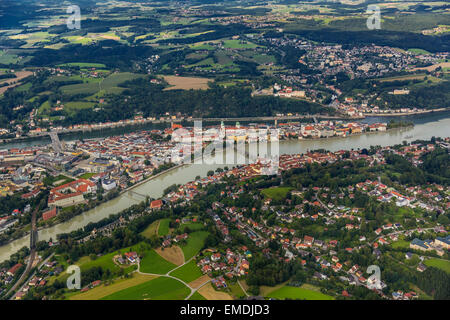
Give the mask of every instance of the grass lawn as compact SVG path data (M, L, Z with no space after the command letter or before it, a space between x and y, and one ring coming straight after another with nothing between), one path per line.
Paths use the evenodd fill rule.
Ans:
M160 221L161 220L157 220L152 223L142 232L141 231L141 235L147 238L151 238L152 236L156 236L158 232L158 228Z
M176 265L171 263L163 258L154 250L146 251L140 265L140 271L145 273L164 274L176 267Z
M401 248L409 248L410 246L410 242L408 241L403 240L399 240L395 242L394 242L391 244L392 248L396 249Z
M188 283L202 276L202 273L197 265L196 264L194 259L187 264L171 273L170 274L170 275L178 278Z
M89 179L93 176L97 174L98 173L92 173L86 172L88 173L85 173L80 176L79 175L79 179Z
M277 187L273 188L270 188L262 190L262 194L267 198L269 198L275 200L281 200L285 199L287 195L293 188L287 187Z
M245 297L245 294L237 282L232 284L233 283L227 282L228 286L228 287L231 291L231 295L235 298L238 299L242 297Z
M100 299L103 300L146 300L150 299L155 300L181 300L188 296L190 292L190 290L180 282L170 278L160 277L150 281L128 288L119 291Z
M237 49L252 49L257 47L259 46L251 42L246 41L242 41L242 43L241 44L241 40L225 40L224 43L224 48Z
M274 291L267 296L271 298L282 299L290 298L288 299L316 300L334 300L334 298L330 296L324 294L318 291L316 291L299 287L284 286L284 287Z
M158 235L161 236L167 236L165 235L169 234L169 226L170 220L171 219L168 218L160 220L160 222L158 230Z
M181 246L181 250L182 249L184 254L185 260L189 260L189 259L197 254L202 248L204 244L204 242L208 235L208 231L195 231L197 232L190 233L186 245Z
M425 265L435 267L445 271L445 272L450 273L450 262L449 260L445 260L434 258L430 259L428 259L424 261Z

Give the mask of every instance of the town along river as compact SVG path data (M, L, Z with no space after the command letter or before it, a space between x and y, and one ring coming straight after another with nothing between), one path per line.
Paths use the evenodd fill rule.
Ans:
M406 140L410 142L419 139L429 139L433 137L445 137L450 136L450 113L442 113L416 117L406 117L401 120L414 121L415 126L390 130L386 132L361 134L343 138L337 138L306 140L298 140L280 141L279 150L280 154L291 154L304 153L310 150L324 149L332 151L365 148L378 145L383 146L399 144ZM96 222L100 220L125 209L144 200L141 195L147 195L153 198L161 197L164 189L174 184L183 184L193 180L198 176L206 176L209 171L226 165L213 165L191 164L176 168L161 174L132 189L133 192L124 192L118 197L65 222L39 231L38 240L56 239L58 234L71 232L83 227L92 222ZM0 261L4 261L21 248L29 245L29 235L0 247ZM366 122L389 122L391 118L366 118ZM234 166L229 163L229 167Z

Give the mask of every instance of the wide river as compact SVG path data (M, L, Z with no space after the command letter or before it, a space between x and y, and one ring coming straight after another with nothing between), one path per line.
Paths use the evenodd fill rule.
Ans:
M410 116L402 119L413 121L416 125L412 128L405 128L397 129L386 132L356 135L345 138L338 138L307 140L297 140L281 141L279 147L280 154L289 154L304 153L310 150L323 149L332 151L365 148L377 145L384 146L398 144L405 140L410 141L418 139L429 139L433 136L438 137L450 137L450 112L425 115L418 117ZM141 196L126 191L120 196L68 221L40 231L38 236L39 240L55 239L58 234L70 232L83 227L91 222L96 222L112 214L116 214L126 208L143 200ZM183 184L193 180L198 176L206 176L209 170L213 170L224 165L191 164L171 170L132 189L134 192L156 198L161 197L164 189L174 184ZM29 235L0 247L0 262L8 259L10 255L16 252L21 248L29 245ZM372 117L364 120L366 122L387 122L393 118ZM18 147L20 145L0 145L0 148ZM37 139L34 144L41 144L46 143ZM22 142L20 146L29 145L29 142Z

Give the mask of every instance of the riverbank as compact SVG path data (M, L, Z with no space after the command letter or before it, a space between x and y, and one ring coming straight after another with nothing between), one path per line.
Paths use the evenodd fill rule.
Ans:
M383 146L400 144L405 140L409 141L418 140L428 140L432 137L449 137L450 116L441 116L437 115L427 116L413 118L415 126L411 128L402 128L381 132L371 132L376 134L369 134L365 133L352 135L345 138L339 137L324 139L308 139L300 140L296 139L280 141L279 150L280 154L298 154L305 153L311 150L325 149L331 151L368 148L378 145ZM142 200L123 194L111 200L70 220L39 232L39 240L56 239L58 234L67 233L82 228L92 222L96 222L142 201ZM209 164L187 164L180 168L171 168L170 172L165 172L135 187L137 193L144 194L156 199L163 196L163 190L174 184L183 184L195 180L195 176L206 177L209 170L231 166L226 164ZM29 236L20 238L0 247L0 261L8 260L11 255L25 246L29 246L30 241ZM385 122L386 119L374 118L374 122Z
M148 181L155 179L164 174L166 174L174 170L182 167L186 165L186 164L183 163L172 167L168 169L156 174L157 175L153 175L137 183L123 190L118 194L121 195L148 182Z
M94 210L101 205L111 201L127 192L128 192L148 182L161 176L162 175L167 174L174 170L181 168L187 164L179 164L149 177L119 192L119 194L113 198L106 201L100 203L94 207L86 209L78 214L71 217L66 221L60 221L60 222L44 226L37 228L37 231L44 231L47 229L58 226L58 225L69 222L76 217L81 215L90 210ZM13 238L6 242L1 244L0 247L5 246L19 239L26 237L30 235L30 231L28 231L15 238Z
M450 111L450 108L439 108L437 109L433 109L421 111L412 112L400 113L364 113L362 114L366 117L379 117L377 116L384 117L392 117L409 116L420 115L433 113L437 113L441 112Z

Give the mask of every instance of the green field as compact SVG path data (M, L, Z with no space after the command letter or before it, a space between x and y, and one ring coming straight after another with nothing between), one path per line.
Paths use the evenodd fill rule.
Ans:
M170 278L160 277L153 280L116 292L101 299L102 300L176 300L182 300L188 296L190 292L190 290L180 282Z
M449 260L445 260L434 258L432 258L424 261L425 265L432 267L435 267L439 269L443 270L448 273L450 273L450 262Z
M155 250L149 250L151 251L146 251L140 263L140 271L146 273L161 274L165 274L169 271L175 268L177 266L162 258Z
M88 172L86 173L85 173L78 177L80 179L89 179L93 176L97 174L98 173L92 173Z
M189 228L192 231L198 231L203 229L206 227L201 223L197 222L193 222L191 223L182 224L178 227L178 231L179 230L183 232L184 232L185 228Z
M205 300L207 299L203 297L200 293L196 292L187 300Z
M75 62L73 63L68 63L57 65L60 67L72 67L89 68L106 68L106 65L99 63L91 63L79 62Z
M189 260L190 258L194 256L203 248L205 239L206 239L208 235L208 231L195 231L197 232L190 233L186 245L181 246L181 250L182 249L184 254L185 260Z
M293 188L287 187L278 187L274 188L270 188L262 190L262 194L267 198L269 198L275 200L281 200L285 199L287 195Z
M20 60L18 56L14 54L10 54L6 52L8 51L2 50L0 50L0 64L4 64L7 65L11 64L15 64Z
M286 298L290 299L313 300L334 300L334 298L317 291L302 288L298 287L285 286L271 293L267 296L271 298L282 299L286 299Z
M158 230L158 235L161 236L165 236L169 234L169 227L170 219L167 218L165 219L160 220L160 222Z
M141 235L147 238L151 238L153 236L157 236L158 230L159 220L152 222L142 233L141 231Z
M412 49L408 49L408 51L414 54L422 55L425 54L429 54L431 53L423 49L411 48Z
M224 42L224 46L225 48L236 49L252 49L257 47L259 46L251 42L238 40L225 40Z
M182 267L179 268L170 274L170 275L178 278L188 283L192 281L193 281L202 276L202 272L196 264L195 260L193 260L188 263Z
M410 246L410 245L409 241L401 240L397 240L399 241L394 242L391 244L392 248L396 249L401 248L409 248Z

